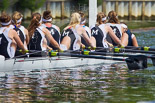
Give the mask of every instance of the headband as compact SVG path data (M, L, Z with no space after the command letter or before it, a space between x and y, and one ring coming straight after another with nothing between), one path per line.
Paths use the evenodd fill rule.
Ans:
M127 27L127 25L123 24L121 24L122 27L126 29Z
M42 21L42 16L39 22L40 24Z
M17 23L20 23L21 22L23 18L21 17L18 21L17 19ZM15 23L13 19L12 21L14 23Z
M104 21L108 18L105 17L101 19L103 20L101 21Z
M8 25L11 23L11 19L10 21L6 23L2 22L1 21L1 25L7 26Z
M48 19L46 19L42 18L43 23L44 22L48 22L52 21L52 18Z
M80 23L81 24L85 24L86 23L86 19Z

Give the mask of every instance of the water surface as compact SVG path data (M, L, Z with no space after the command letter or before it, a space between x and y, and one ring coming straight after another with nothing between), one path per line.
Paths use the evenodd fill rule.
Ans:
M119 65L117 68L106 65L84 66L73 68L63 69L65 68L57 69L48 69L44 68L40 70L37 69L29 71L19 70L14 71L10 74L11 73L7 73L0 77L0 103L72 103L76 102L89 103L143 103L155 103L155 67L152 67L150 60L149 62L149 67L144 70L128 71L125 65ZM155 32L145 32L136 34L140 46L150 46L155 48Z

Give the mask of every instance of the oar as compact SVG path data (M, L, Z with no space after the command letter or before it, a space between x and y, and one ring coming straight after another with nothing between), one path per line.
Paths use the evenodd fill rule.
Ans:
M148 46L141 47L127 46L123 47L119 47L122 48L127 49L138 50L151 51L155 51L155 48L147 47ZM85 49L103 49L103 47L97 47L93 48L89 47L82 47ZM117 47L109 47L112 48L119 48Z
M101 56L87 55L79 54L67 53L53 52L49 52L49 55L52 56L66 56L73 57L86 58L101 59L109 60L122 61L126 61L127 65L129 69L130 70L143 69L147 68L147 57L143 55L141 56L135 56L131 57L133 56L126 58L117 58L109 57Z
M72 51L72 53L76 53L86 55L96 55L109 56L117 56L126 57L137 56L138 57L143 56L145 55L135 55L131 54L133 55L129 54L121 53L117 53L103 52L97 52L93 51L93 52L85 50L83 51ZM149 58L152 60L153 66L155 66L155 55L151 56L146 56L144 57Z
M155 51L155 48L147 47L148 46L140 47L128 46L124 47L126 49L131 49L138 50L151 51Z
M108 48L98 47L96 48L92 48L94 50L98 50L99 48L99 51L106 52L110 52L121 53L128 52L141 53L151 54L155 54L155 51L151 51L137 50L128 49L120 48ZM84 48L88 49L92 49L88 47L87 47Z
M74 51L71 53L75 53L87 55L96 55L109 56L118 56L125 57L138 56L136 57L141 56L143 55L134 55L122 53L115 53L101 52L95 52L87 51L83 50L85 51ZM153 64L155 67L155 56L144 56L151 59L152 59Z
M7 58L4 60L15 59L27 56L30 57L28 56L40 53L44 53L50 50L39 51L37 50L31 50L27 51L30 52L22 55L16 56L12 58Z
M154 66L155 66L155 58L151 58ZM155 56L154 54L153 56Z

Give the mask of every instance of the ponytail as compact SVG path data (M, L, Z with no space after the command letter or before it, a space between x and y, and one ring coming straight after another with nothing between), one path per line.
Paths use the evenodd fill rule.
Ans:
M110 11L108 14L108 21L109 23L113 23L120 24L119 19L118 21L117 13L114 11Z
M29 36L31 39L37 27L39 27L41 19L41 15L39 13L35 13L32 15L32 19L30 25L28 26Z

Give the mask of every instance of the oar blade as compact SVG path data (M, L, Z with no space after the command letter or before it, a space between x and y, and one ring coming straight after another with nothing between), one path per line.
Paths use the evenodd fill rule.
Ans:
M147 68L147 57L143 55L138 55L136 56L131 56L126 59L127 67L128 65L129 70L134 70L143 69Z
M153 66L155 66L155 58L151 58L152 60ZM155 57L155 55L152 56Z

